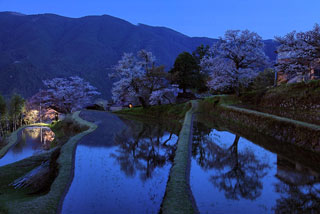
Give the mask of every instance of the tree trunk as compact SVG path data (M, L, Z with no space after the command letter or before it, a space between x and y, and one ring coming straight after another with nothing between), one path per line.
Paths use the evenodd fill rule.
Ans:
M15 180L14 181L11 185L12 186L16 189L19 189L28 187L32 186L33 187L42 185L40 181L47 177L50 171L49 165L49 161L45 161L47 162L44 162L39 166L34 169L22 177L19 178Z
M148 106L145 100L141 97L139 97L139 101L141 104L143 108L147 108Z
M235 91L237 96L240 97L241 94L240 89L238 86Z
M23 176L13 181L10 185L14 187L15 189L19 189L30 188L31 194L33 193L37 193L45 190L49 190L52 183L58 174L58 166L56 161L58 158L60 154L60 150L59 148L54 150L47 161L43 161L41 165L35 168Z
M231 149L232 156L234 160L234 165L233 169L237 169L238 167L238 144L240 137L241 136L236 135L235 139L233 143L229 149Z
M170 133L169 137L165 142L164 140L163 144L165 147L167 145L167 141L168 142L171 140L173 133Z
M171 100L167 97L165 95L163 96L167 101L168 99L169 104L172 104Z

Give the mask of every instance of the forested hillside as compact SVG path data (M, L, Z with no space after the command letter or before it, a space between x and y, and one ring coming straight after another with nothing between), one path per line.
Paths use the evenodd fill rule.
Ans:
M112 83L108 76L111 71L112 66L116 64L124 52L136 52L141 49L146 49L154 53L157 58L157 64L163 64L169 70L178 54L184 51L192 52L200 44L211 45L216 39L193 37L189 37L173 30L163 27L153 27L141 24L135 25L120 19L106 15L102 16L90 16L79 18L69 18L52 14L26 15L8 12L1 12L0 19L0 91L6 95L16 92L28 97L37 92L39 88L43 87L41 80L57 77L65 77L73 75L78 75L96 86L105 98L109 98ZM270 59L275 60L275 49L277 45L273 40L265 40L266 52Z

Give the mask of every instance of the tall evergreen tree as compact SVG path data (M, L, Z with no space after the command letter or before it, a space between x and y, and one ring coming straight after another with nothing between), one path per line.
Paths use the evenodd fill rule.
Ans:
M22 114L24 107L24 100L20 95L16 94L15 94L11 97L9 105L9 115L11 127L12 130L16 130L18 126L21 126L22 124Z
M203 81L198 64L196 60L191 54L187 52L182 52L184 53L179 54L175 61L174 66L170 71L171 75L172 75L171 79L174 84L178 84L179 86L183 91L183 93L186 93L186 89L197 89L202 86Z

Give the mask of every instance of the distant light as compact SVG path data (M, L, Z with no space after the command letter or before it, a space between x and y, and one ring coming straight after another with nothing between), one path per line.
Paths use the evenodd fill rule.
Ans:
M133 106L130 102L128 106L129 108L133 108Z

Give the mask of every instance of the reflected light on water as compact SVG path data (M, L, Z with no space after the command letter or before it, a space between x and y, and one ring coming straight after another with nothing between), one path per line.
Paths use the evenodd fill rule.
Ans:
M47 150L51 148L51 143L54 139L55 136L51 129L47 127L42 127L42 138L43 140L41 142L41 137L40 135L41 131L41 127L28 127L24 129L18 134L18 139L16 144L11 148L9 150L4 157L0 159L0 166L6 165L23 159L31 156L44 150Z
M31 138L37 142L41 143L44 150L50 149L50 143L55 139L55 135L53 131L50 128L46 127L35 127L37 128L32 127L28 127L24 129L24 134ZM41 138L41 134L42 132L42 136Z

